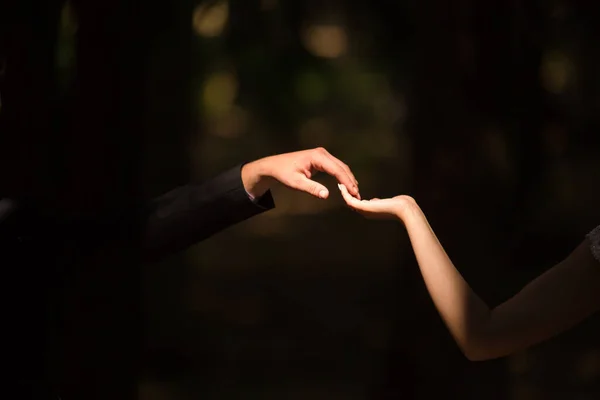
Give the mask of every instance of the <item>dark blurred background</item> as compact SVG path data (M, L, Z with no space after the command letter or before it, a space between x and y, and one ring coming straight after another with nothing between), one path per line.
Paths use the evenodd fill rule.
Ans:
M31 134L38 142L19 137L22 171L29 171L40 188L52 185L50 203L89 211L128 199L154 196L191 179L203 179L238 163L277 153L322 146L351 166L360 182L363 197L382 197L405 193L416 197L453 261L478 293L493 307L516 293L525 283L566 256L600 220L600 46L600 2L499 0L341 1L244 0L140 2L109 0L81 2L15 2L23 22L21 32L10 40L28 43L25 54L55 50L54 74L33 74L25 98L31 109L31 130L40 133L51 123L54 135ZM141 346L141 368L137 385L140 400L229 399L485 399L597 399L600 394L600 321L597 316L557 338L505 359L472 364L463 357L442 323L424 287L403 227L397 223L368 221L345 209L332 181L324 178L333 195L325 202L285 190L274 190L277 209L234 227L158 265L88 277L86 290L112 291L112 306L101 305L102 299L87 300L84 348L104 339L108 350L121 354L124 365L87 361L96 368L89 379L99 387L117 383L103 382L104 372L126 368L131 340ZM33 169L34 148L51 149L53 161ZM141 328L134 336L111 318L117 308L121 319ZM113 291L115 278L132 284ZM60 176L60 184L50 184L47 175ZM130 340L106 339L124 334ZM56 97L44 95L51 86Z

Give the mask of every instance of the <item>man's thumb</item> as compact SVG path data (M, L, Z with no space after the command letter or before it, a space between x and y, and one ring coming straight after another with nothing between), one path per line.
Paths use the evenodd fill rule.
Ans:
M299 189L319 198L324 199L328 198L329 192L327 188L321 184L306 178Z

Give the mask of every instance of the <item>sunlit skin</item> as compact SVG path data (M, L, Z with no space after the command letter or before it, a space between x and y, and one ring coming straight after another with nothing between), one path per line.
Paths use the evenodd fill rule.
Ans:
M492 359L508 355L550 338L574 326L600 309L600 264L593 256L586 238L568 257L532 281L513 297L491 310L470 287L455 267L438 240L427 219L415 200L408 196L398 196L393 198L364 200L353 197L343 185L338 186L348 206L369 218L384 218L402 221L406 229L422 275L429 293L439 313L454 339L466 357L472 361Z
M336 178L339 183L348 187L351 195L360 198L357 180L347 165L322 148L315 149L307 150L271 156L246 164L242 169L242 179L245 189L251 196L258 198L268 191L274 183L279 182L290 188L307 193L322 199L327 199L330 191L323 185L313 180L314 174L320 172L326 173Z

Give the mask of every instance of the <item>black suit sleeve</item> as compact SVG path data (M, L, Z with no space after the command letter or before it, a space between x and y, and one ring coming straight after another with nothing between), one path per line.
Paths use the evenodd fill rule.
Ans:
M141 250L141 258L147 262L156 262L203 240L228 227L273 208L274 204L272 196L269 191L259 199L251 200L244 187L241 178L241 164L203 183L191 183L172 190L140 206L110 212L91 218L50 218L56 222L52 224L53 232L48 233L70 241L81 251L102 251L109 248L121 248L125 250Z
M274 204L270 191L259 199L252 201L249 197L243 185L241 178L241 164L202 184L189 184L175 189L151 201L149 205L142 212L142 246L144 258L148 261L155 261L187 248L191 245L203 240L228 227L273 208Z

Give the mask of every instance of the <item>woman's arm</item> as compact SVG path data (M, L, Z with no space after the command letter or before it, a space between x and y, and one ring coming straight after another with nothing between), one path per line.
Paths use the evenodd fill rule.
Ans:
M580 244L566 259L531 282L512 298L492 310L476 295L454 266L435 235L422 211L414 201L406 200L398 215L405 225L424 280L437 309L454 338L466 356L473 361L501 357L547 339L571 327L600 309L600 264L592 257L587 240Z
M600 264L592 255L589 242L585 240L563 261L525 286L518 294L492 310L475 293L454 266L430 226L425 216L415 201L408 196L399 196L392 199L361 201L352 197L341 187L343 195L349 206L370 216L392 216L400 219L405 225L425 283L437 309L453 337L467 358L471 360L485 360L504 356L549 338L571 327L600 309Z

